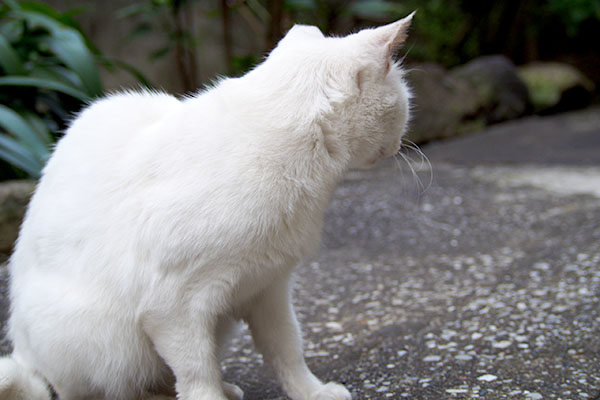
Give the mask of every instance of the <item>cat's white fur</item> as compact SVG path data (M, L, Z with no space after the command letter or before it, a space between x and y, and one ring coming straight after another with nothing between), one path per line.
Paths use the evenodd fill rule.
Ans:
M348 168L370 165L397 152L407 122L409 94L400 67L389 58L392 50L403 43L412 15L393 24L340 38L325 38L316 27L295 26L262 64L241 78L221 80L211 89L182 101L164 93L121 93L96 101L76 118L48 163L30 205L10 265L12 306L8 332L14 344L14 354L0 361L0 399L49 399L48 382L62 400L89 399L141 399L152 394L174 392L184 400L221 400L242 398L240 389L221 380L218 352L235 320L247 321L256 345L273 368L287 394L294 400L344 400L352 397L342 385L321 382L308 369L303 358L299 330L290 299L290 277L293 267L316 248L326 206L336 183Z

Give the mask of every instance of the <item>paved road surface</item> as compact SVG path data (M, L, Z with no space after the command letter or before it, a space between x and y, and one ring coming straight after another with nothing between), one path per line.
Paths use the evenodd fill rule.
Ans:
M308 361L319 377L344 382L359 399L596 399L600 392L600 108L553 117L532 118L496 126L479 135L433 144L422 149L431 159L432 169L420 164L416 153L408 153L426 190L421 190L404 163L388 162L371 171L351 172L336 192L328 214L322 250L298 269L296 306L304 327ZM285 399L246 335L234 342L234 353L225 361L225 375L244 389L248 400Z

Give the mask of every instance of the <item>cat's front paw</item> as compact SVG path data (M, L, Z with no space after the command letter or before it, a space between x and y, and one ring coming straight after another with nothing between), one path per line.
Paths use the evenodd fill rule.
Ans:
M309 400L351 400L352 397L349 391L343 386L337 383L329 382L321 387L318 391L312 394Z
M226 395L228 400L243 400L244 393L243 392L238 386L230 383L224 382L223 383L223 389Z

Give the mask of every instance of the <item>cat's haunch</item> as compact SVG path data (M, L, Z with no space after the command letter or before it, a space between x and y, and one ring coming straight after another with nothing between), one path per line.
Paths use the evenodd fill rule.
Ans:
M50 386L61 400L93 399L128 400L171 395L183 400L213 400L242 399L240 388L222 381L218 354L237 319L248 323L255 344L277 375L286 393L294 400L347 400L352 396L341 384L323 383L310 372L303 359L299 329L291 303L290 277L296 264L316 249L327 203L343 173L352 167L368 167L398 152L409 116L409 93L401 68L390 56L404 41L413 14L400 21L340 38L326 37L314 26L294 26L263 63L241 78L223 79L208 90L181 100L164 93L132 92L111 95L90 105L75 119L49 161L30 204L9 266L11 306L9 335L15 347L12 356L0 360L0 398L8 400L50 400Z

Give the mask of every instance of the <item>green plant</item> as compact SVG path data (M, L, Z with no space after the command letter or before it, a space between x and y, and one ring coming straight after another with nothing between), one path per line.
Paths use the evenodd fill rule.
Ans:
M600 0L550 0L548 3L548 7L550 11L560 16L563 22L566 26L568 35L573 37L578 34L581 26L585 21L592 20L600 21Z
M37 178L49 156L52 143L56 140L55 134L63 127L70 115L81 107L82 103L101 95L103 91L101 80L94 55L88 42L72 18L68 13L60 14L50 7L40 3L6 0L0 10L0 104L0 158L30 176ZM17 176L23 176L18 171L12 171Z
M130 18L135 17L137 21L130 35L133 38L157 32L161 34L161 38L156 49L150 55L149 59L153 61L166 56L173 55L177 65L178 73L184 90L189 91L196 90L199 84L197 54L196 49L198 40L194 32L194 19L190 6L195 0L146 0L142 2L137 2L123 8L117 13L117 18Z

